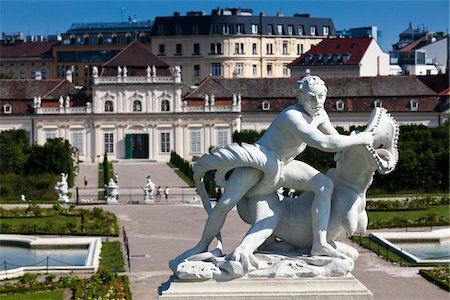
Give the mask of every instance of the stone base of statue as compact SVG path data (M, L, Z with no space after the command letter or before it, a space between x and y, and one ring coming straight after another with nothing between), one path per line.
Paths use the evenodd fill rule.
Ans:
M228 281L217 281L212 279L204 281L180 281L176 277L172 277L164 284L159 289L159 299L163 300L194 299L234 300L241 299L251 300L272 299L303 299L326 300L330 299L355 300L373 300L373 294L359 281L350 274L342 277L291 278L248 278L244 277Z
M153 195L145 195L144 198L144 203L148 204L156 202L154 200L154 199Z
M70 201L68 196L66 195L60 195L58 199L58 202L63 203L69 203Z
M114 196L108 196L106 199L107 204L118 204L118 201L116 197Z

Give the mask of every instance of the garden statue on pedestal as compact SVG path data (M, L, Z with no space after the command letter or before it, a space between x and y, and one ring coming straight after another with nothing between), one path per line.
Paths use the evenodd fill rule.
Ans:
M255 144L232 144L222 148L217 148L197 160L194 166L194 178L197 190L209 215L201 239L195 247L183 253L168 264L179 279L191 280L205 278L225 279L235 277L291 277L344 276L352 270L358 254L354 248L336 241L337 236L345 232L349 234L366 231L367 215L365 209L365 194L371 183L375 171L385 174L393 170L398 160L397 144L398 134L398 125L385 109L379 108L374 110L365 131L348 136L339 134L331 124L324 108L327 90L324 82L317 76L307 76L298 82L298 103L288 107L277 116L269 128ZM223 255L220 231L228 213L236 204L241 218L252 226L239 245L228 255ZM307 145L329 152L335 152L336 167L323 174L305 163L293 159L303 152ZM202 177L210 170L215 170L215 182L224 188L224 192L213 210ZM280 187L306 191L298 197L279 197L277 191ZM208 252L208 247L215 236L218 240L217 248Z
M68 175L69 174L61 173L61 181L58 181L55 186L54 188L58 194L59 196L58 201L64 203L69 203L69 197L67 196L68 192L68 185L67 181Z
M105 184L105 193L106 193L105 197L108 204L117 204L118 202L119 189L118 191L119 186L114 182L115 181L111 177L108 183L109 184Z
M150 203L154 202L154 198L155 184L151 181L151 177L149 175L147 178L147 183L144 187L144 194L145 192L144 198L144 202L146 203Z

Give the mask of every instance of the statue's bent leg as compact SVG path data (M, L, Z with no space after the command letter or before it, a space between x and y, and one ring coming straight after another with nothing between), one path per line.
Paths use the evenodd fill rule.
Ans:
M239 245L230 256L230 259L241 262L244 268L248 270L258 266L258 261L253 255L257 248L263 244L272 234L281 219L282 209L281 203L276 192L266 195L252 197L248 201L249 212L252 219L252 225L251 227Z
M198 244L193 248L179 255L175 260L180 260L199 253L207 251L209 245L214 238L220 231L225 221L226 217L229 212L254 185L259 181L262 176L262 172L253 168L248 168L236 168L227 181L224 188L224 192L218 202L209 215L201 238Z
M283 174L285 178L285 186L291 188L314 192L314 199L311 206L311 211L313 235L313 242L311 250L311 255L323 255L335 257L344 257L343 254L339 253L333 246L328 243L327 238L328 222L329 222L331 206L331 198L333 190L333 181L327 176L305 163L298 161L293 161L285 166L283 170Z

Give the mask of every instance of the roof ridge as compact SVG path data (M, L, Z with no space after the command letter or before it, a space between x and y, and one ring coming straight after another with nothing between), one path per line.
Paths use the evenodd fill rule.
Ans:
M44 98L46 97L54 91L66 81L65 79L63 80L62 80L52 89L44 95L43 94L42 99L46 99Z

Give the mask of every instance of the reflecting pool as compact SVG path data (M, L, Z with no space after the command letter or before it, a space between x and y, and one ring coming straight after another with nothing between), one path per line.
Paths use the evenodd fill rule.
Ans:
M4 271L6 265L6 270L14 269L19 267L32 266L43 266L47 267L68 266L84 266L88 253L88 247L80 248L60 248L56 249L42 248L30 248L25 245L24 246L18 245L14 245L0 244L0 271Z

